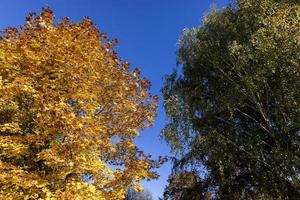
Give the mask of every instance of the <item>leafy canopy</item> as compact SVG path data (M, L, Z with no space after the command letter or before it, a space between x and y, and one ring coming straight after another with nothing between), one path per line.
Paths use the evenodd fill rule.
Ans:
M300 199L300 53L300 6L299 1L253 0L238 0L221 10L214 10L209 13L200 27L185 30L179 44L178 60L182 67L182 72L175 72L167 77L163 90L164 96L164 103L169 120L162 133L165 138L178 154L178 160L173 167L197 170L205 170L204 174L199 172L200 176L205 176L205 181L210 183L208 187L210 191L214 191L215 197L222 199L251 199L260 196L271 197L277 199Z
M156 112L156 106L157 98L150 95L148 91L149 82L140 78L139 70L129 71L127 62L122 61L117 55L114 50L115 41L108 40L104 34L100 33L90 19L86 18L80 23L72 23L66 18L54 25L54 16L51 10L46 8L37 16L32 13L27 17L25 25L19 28L9 28L4 30L0 42L0 193L0 199L109 199L123 199L128 187L132 186L139 190L138 181L145 179L150 179L156 176L152 169L154 162L134 145L134 139L137 135L139 129L143 129L151 125Z

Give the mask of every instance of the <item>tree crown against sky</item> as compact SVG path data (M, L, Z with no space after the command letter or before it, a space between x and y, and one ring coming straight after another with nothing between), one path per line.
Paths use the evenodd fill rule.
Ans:
M31 14L27 17L25 25L19 28L9 28L4 30L0 42L0 181L0 199L123 199L129 185L139 190L139 182L144 179L151 179L157 177L153 169L156 165L149 155L144 153L135 146L134 139L138 134L139 130L151 126L157 109L157 96L151 96L148 90L150 85L148 81L140 78L139 70L130 71L127 62L121 60L114 51L115 42L107 39L87 17L80 23L71 23L67 17L54 26L54 15L50 9L44 8L40 15Z
M202 181L208 183L208 190L213 191L216 197L223 199L246 199L267 197L279 199L298 199L300 195L300 133L300 53L300 6L298 1L283 1L239 0L221 10L214 10L207 14L201 27L185 30L179 44L178 55L178 61L182 66L182 72L175 72L167 77L163 90L164 96L164 103L169 120L162 133L165 138L173 148L174 152L178 152L178 159L173 168L198 170L198 174Z

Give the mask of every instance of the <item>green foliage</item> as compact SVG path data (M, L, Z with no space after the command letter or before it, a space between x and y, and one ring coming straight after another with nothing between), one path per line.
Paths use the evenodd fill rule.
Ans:
M221 10L213 10L206 16L202 25L197 28L185 30L179 44L178 61L182 66L182 73L175 72L168 76L163 89L165 109L170 121L165 127L162 134L182 160L173 167L198 169L204 166L206 170L205 179L210 181L209 189L215 192L217 198L226 199L255 199L271 197L277 199L300 199L300 193L300 47L300 5L298 1L252 0L240 0Z

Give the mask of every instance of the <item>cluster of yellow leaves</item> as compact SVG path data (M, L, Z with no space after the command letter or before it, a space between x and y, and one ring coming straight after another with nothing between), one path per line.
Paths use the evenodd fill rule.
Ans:
M116 200L124 198L126 190L130 185L139 188L139 180L155 178L155 174L151 169L153 161L134 145L134 139L137 135L139 129L143 129L151 125L157 109L157 97L152 98L148 92L149 82L141 79L138 70L129 71L127 63L120 60L113 49L115 42L107 40L105 35L100 33L93 23L87 17L81 23L71 23L65 17L56 27L53 22L54 18L51 9L43 9L39 16L31 14L27 17L25 26L17 29L10 28L3 31L3 37L0 41L0 199L79 199ZM113 165L115 170L110 169Z

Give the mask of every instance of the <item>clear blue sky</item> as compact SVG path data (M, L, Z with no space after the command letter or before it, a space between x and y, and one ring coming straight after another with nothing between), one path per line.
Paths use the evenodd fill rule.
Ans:
M1 0L0 7L0 29L10 26L18 26L24 23L25 18L29 12L33 11L39 13L42 7L48 6L53 9L57 21L64 16L68 17L73 21L79 21L85 16L89 16L97 25L101 32L106 32L110 38L118 38L120 42L117 48L117 52L123 59L128 61L132 67L140 67L143 76L150 80L152 84L151 92L161 97L160 90L163 83L163 76L171 72L176 66L176 44L184 28L191 28L200 24L203 14L214 4L221 8L228 4L229 0L71 0L54 0L50 1L42 0L21 0ZM138 146L146 152L150 153L155 157L169 154L169 148L164 142L159 139L159 133L163 126L166 120L162 104L162 98L160 98L160 106L158 112L158 116L155 121L155 126L150 128L142 133L137 140ZM168 162L158 171L160 175L160 179L143 183L146 189L152 192L155 198L161 196L166 183L166 179L170 173L171 166Z

